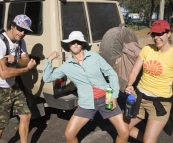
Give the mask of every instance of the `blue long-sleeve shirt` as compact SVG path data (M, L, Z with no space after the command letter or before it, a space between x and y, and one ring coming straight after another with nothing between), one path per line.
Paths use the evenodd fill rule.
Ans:
M77 88L78 96L78 103L80 107L87 109L94 109L94 98L92 86L105 90L110 87L111 87L113 91L113 96L111 97L117 98L119 93L119 90L118 77L116 73L113 69L99 54L85 50L84 51L84 59L82 63L82 65L80 65L73 59L72 54L70 54L68 60L63 64L59 67L54 69L52 67L51 61L50 61L46 59L44 68L43 73L43 81L46 82L51 82L61 78L65 76L66 75L74 84ZM102 75L108 76L109 82L109 83L106 82L104 76Z

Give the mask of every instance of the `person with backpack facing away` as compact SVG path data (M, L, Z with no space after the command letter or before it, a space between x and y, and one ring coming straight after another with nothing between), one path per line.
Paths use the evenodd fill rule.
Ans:
M27 143L28 141L28 136L29 126L31 115L31 113L28 107L27 103L26 98L23 92L19 87L19 86L15 81L15 77L29 71L30 70L34 67L35 67L36 63L34 59L29 59L29 57L26 50L26 45L23 39L28 32L33 32L30 28L32 23L30 18L26 15L20 14L15 17L13 21L9 21L7 25L7 31L2 33L1 37L5 36L4 37L4 39L0 38L0 138L2 135L2 133L5 128L8 124L10 118L10 114L12 111L13 115L18 115L20 119L19 126L19 131L20 139L21 143ZM19 44L19 41L21 41L21 44ZM7 43L3 40L5 39Z
M55 51L46 59L44 68L43 73L43 82L51 82L66 76L72 81L77 88L78 96L78 106L74 113L69 121L65 131L66 143L78 143L77 134L81 129L88 121L93 119L97 111L99 111L104 119L108 119L113 125L116 129L118 134L115 140L116 143L126 143L128 139L129 135L129 131L127 123L123 119L123 115L121 110L117 102L118 95L119 93L119 89L118 78L116 73L113 69L99 54L86 50L91 48L88 43L84 38L84 35L79 31L74 31L70 33L68 40L62 40L62 47L67 51L72 53L69 56L68 60L59 67L54 69L52 66L52 61L59 57L59 53ZM105 109L105 96L106 92L104 91L108 88L112 88L113 92L112 98L109 100L114 104L111 110ZM109 78L109 83L107 83L103 75L103 74Z
M133 84L135 81L137 76L143 66L143 72L140 80L137 86L136 91L137 96L135 113L137 114L137 117L131 119L129 126L130 132L130 136L139 140L144 143L156 143L161 132L165 126L169 118L172 105L172 92L173 70L173 48L171 45L171 34L172 34L170 26L168 22L164 20L156 20L153 24L148 34L150 34L155 44L151 44L144 46L139 55L129 76L128 85L125 91L128 95L129 94L134 91ZM140 122L147 117L146 129L144 135L134 126Z

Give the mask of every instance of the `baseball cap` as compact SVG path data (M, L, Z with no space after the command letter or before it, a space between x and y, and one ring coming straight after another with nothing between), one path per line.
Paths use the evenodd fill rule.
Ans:
M23 14L19 14L21 15L17 15L14 19L13 22L17 24L16 25L27 30L32 32L32 30L30 28L32 24L32 23L31 19L27 16Z
M150 30L148 34L152 33L153 32L157 33L161 33L165 31L166 30L170 30L170 24L165 20L156 20L152 25Z

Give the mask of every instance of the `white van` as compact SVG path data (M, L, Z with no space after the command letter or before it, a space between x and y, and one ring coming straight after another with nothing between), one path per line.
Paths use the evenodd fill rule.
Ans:
M135 22L139 22L140 21L140 17L139 13L128 13L126 16L126 22L127 24Z
M28 35L24 38L26 42L28 52L30 56L36 60L37 64L36 68L21 76L21 83L20 83L23 87L28 100L29 107L30 107L34 118L44 114L43 103L47 103L50 107L66 110L74 109L77 105L77 96L76 89L72 83L65 77L52 83L44 83L42 79L42 73L44 65L44 60L55 50L59 52L61 56L53 62L53 67L57 67L61 65L68 57L69 53L64 51L61 46L61 39L67 39L70 32L76 30L82 31L85 37L89 42L92 46L90 51L98 52L99 50L100 42L105 32L114 27L118 27L120 23L124 23L124 21L118 1L106 0L0 0L0 28L6 29L7 21L12 19L18 14L25 14L31 18L32 22L32 26L33 34Z

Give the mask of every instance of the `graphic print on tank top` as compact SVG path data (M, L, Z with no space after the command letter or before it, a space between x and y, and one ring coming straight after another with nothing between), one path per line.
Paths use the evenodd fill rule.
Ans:
M163 71L163 67L162 67L161 63L155 60L150 60L144 63L144 69L149 75L154 76L160 76L161 75Z

